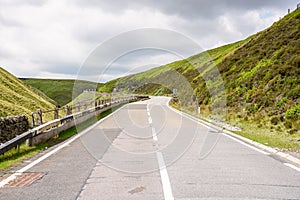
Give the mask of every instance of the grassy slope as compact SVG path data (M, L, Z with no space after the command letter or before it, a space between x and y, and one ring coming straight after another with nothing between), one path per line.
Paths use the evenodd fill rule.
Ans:
M38 92L24 84L24 83L0 67L0 92L1 90L0 97L0 117L3 117L13 115L25 114L29 116L32 111L36 111L39 108L43 110L47 110L55 108L54 106L46 96L39 92Z
M264 110L272 115L286 112L287 109L299 102L300 88L300 77L299 79L300 70L300 10L289 15L282 20L276 23L271 27L257 34L242 48L237 51L231 56L225 59L218 67L225 80L227 80L228 104L231 106L236 106L236 102L243 103L250 103L252 107L256 105L258 110ZM247 110L254 110L251 107Z
M109 82L97 90L102 91L111 92L112 88L117 87L122 88L126 90L130 89L134 92L152 94L164 94L164 92L158 93L165 88L172 88L172 79L170 75L173 71L180 73L193 89L194 95L202 105L203 114L207 116L210 114L210 110L211 100L208 89L203 77L213 75L212 67L217 66L225 84L225 88L227 96L228 115L227 118L228 122L241 126L244 130L241 134L254 140L274 146L285 148L295 148L300 149L300 126L299 122L300 116L300 80L299 76L300 72L300 10L297 10L276 23L271 27L242 41L224 46L198 54L187 59L175 62L137 74L117 79ZM185 109L195 109L195 105L190 106L190 97L187 99L180 99L182 108ZM178 90L184 95L186 87L182 83L177 83ZM217 88L220 86L218 82L212 82L212 87ZM170 93L170 90L165 89L165 93ZM155 83L164 83L164 86ZM132 88L133 84L137 88Z
M276 23L271 27L257 34L242 48L237 51L231 56L225 59L218 67L223 77L227 82L226 88L227 94L227 103L232 114L227 120L234 122L250 130L243 134L254 139L260 137L262 141L273 146L277 146L287 148L296 147L300 149L300 98L300 76L300 10L297 10ZM264 134L257 135L256 127L260 128ZM274 142L276 137L280 139Z
M81 94L83 90L88 89L96 89L98 85L96 83L85 81L77 81L76 79L76 85L75 89L74 86L75 80L69 80L41 79L21 78L22 82L23 81L27 84L41 91L45 94L50 98L54 100L56 105L58 105L63 106L72 101L72 95L74 95L74 98Z

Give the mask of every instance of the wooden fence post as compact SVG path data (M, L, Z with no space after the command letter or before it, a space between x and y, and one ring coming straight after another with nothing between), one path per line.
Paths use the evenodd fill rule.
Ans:
M43 122L42 117L42 113L41 109L38 109L36 112L37 121L36 119L37 123L37 125L42 125Z
M35 125L34 112L31 113L32 121L32 126L34 129Z
M66 115L71 115L72 113L71 107L68 105L66 107Z
M58 119L59 113L59 109L57 105L54 109L54 119Z

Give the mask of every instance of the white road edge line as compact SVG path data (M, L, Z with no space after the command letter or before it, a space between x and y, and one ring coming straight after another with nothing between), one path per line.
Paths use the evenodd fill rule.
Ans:
M300 168L297 167L289 163L284 163L284 165L285 165L299 172L300 172Z
M245 145L243 146L247 146L247 147L252 149L256 151L265 155L270 155L270 153L268 153L251 145L246 143L242 141L227 134L225 134L223 135L239 143Z
M255 147L240 140L229 135L225 133L223 134L221 134L247 147L252 149L265 155L270 155L270 153L268 153L260 149ZM186 118L195 122L207 128L213 128L205 124L200 121L198 120L200 119L195 118L184 113L174 109L174 108L171 107L167 104L166 104L168 108L169 108L175 112Z
M36 160L32 162L26 166L17 171L5 179L0 182L0 188L4 187L7 184L11 181L15 179L17 176L31 168L47 158L56 153L76 140L85 134L105 120L115 113L122 109L125 105L105 117L97 122L93 125L89 127L73 137L62 144L56 148L42 156Z
M156 151L156 155L159 168L160 175L163 188L164 198L166 200L174 200L174 198L172 192L171 184L169 178L169 176L167 170L162 153L158 151ZM152 127L152 134L154 142L157 144L158 138L154 127ZM147 112L150 126L152 123L152 119L150 114L149 105L148 103L147 106Z

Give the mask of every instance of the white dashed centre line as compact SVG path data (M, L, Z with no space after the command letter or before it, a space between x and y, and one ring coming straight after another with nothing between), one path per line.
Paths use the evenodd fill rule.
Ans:
M163 188L164 198L166 200L174 200L173 193L172 195L172 190L170 182L169 177L167 170L162 153L161 152L157 150L156 153L157 160L159 168L160 175ZM152 119L150 114L149 105L147 105L147 111L149 123L152 129L152 132L153 140L156 144L157 147L157 142L158 140L157 135L155 129L152 125Z

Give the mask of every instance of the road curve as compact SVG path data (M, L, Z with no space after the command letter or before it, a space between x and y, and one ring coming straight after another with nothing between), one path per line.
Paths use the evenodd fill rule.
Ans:
M149 100L126 105L81 134L78 138L64 144L65 146L43 160L30 167L25 173L34 174L39 173L44 175L29 186L7 187L0 188L0 199L6 200L21 199L78 199L83 200L94 199L191 199L300 199L300 172L269 154L247 145L239 141L229 137L176 112L167 106L168 98L164 97L154 97Z

